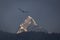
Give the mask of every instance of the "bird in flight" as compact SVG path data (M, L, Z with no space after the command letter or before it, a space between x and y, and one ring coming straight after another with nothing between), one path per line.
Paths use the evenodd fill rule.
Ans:
M21 10L23 9L19 8L17 9L23 13L29 13L29 11Z

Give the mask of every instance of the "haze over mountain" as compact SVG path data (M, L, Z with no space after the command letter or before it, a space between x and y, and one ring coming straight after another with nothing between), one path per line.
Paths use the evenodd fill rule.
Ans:
M12 33L16 33L16 31L17 31L20 24L21 23L23 22L25 18L29 15L33 17L39 25L43 26L43 28L44 28L49 32L55 32L60 33L60 4L59 0L0 0L0 30L3 30L1 31ZM30 11L30 13L23 13L17 9L20 8L26 11Z

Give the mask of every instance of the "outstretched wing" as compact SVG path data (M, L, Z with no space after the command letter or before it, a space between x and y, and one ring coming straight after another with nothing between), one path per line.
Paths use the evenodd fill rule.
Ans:
M25 11L19 8L18 9L19 11L23 12Z

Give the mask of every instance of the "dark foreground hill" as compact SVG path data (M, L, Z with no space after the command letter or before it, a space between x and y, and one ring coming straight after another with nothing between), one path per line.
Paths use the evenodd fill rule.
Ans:
M60 34L54 33L50 34L42 32L26 32L19 34L18 35L5 32L0 31L0 40L60 40Z
M13 34L5 32L0 31L0 40L16 40L16 34Z

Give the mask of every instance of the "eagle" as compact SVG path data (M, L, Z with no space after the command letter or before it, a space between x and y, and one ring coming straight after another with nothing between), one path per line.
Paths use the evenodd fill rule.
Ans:
M26 11L20 8L17 9L23 13L29 13L29 11Z

